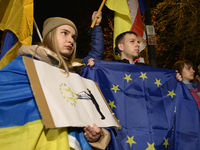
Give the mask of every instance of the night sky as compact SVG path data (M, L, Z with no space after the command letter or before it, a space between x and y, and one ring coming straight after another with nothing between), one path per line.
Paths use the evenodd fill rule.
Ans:
M91 23L91 16L93 12L93 11L98 10L102 0L86 0L88 1L78 0L74 1L74 0L49 0L44 0L40 1L35 1L34 4L34 17L37 24L40 30L41 33L42 31L43 22L48 18L51 17L62 17L67 18L73 21L76 25L79 31L83 24L88 24L88 27L90 27ZM112 15L112 11L110 10L104 5L103 10L102 8L103 15L103 19L109 13L110 14L111 13ZM35 36L34 37L34 41L38 41L40 39ZM103 22L105 20L102 20L102 21Z

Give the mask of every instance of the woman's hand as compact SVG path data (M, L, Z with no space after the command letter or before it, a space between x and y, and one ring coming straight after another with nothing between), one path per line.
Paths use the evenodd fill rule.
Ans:
M100 128L95 125L97 124L94 124L93 127L89 126L90 125L85 126L84 131L85 131L84 135L87 141L90 142L95 142L99 140L101 135L101 129Z

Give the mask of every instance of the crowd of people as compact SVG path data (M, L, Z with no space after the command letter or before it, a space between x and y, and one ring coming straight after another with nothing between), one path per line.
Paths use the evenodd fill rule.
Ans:
M78 69L73 66L73 64L76 54L76 41L78 37L78 31L75 24L70 20L65 18L57 17L48 18L45 22L44 20L42 36L43 34L43 42L40 46L38 45L22 45L17 54L18 57L25 56L35 59L40 60L49 64L65 70L65 72L68 76L69 71L77 72L81 70L86 65L94 66L94 59L100 60L103 56L104 47L102 30L100 24L102 17L102 13L95 11L92 16L92 22L96 17L97 20L91 36L91 50L81 63ZM143 63L139 63L135 61L139 55L139 50L140 42L136 33L131 31L127 31L117 36L115 44L117 50L121 57L121 59L117 62L127 63L135 65L146 65ZM176 78L184 83L190 91L195 99L200 110L200 86L198 81L194 82L194 73L193 64L189 61L183 60L185 61L179 61L174 65L173 69L178 71L177 72ZM94 149L105 149L110 142L111 138L109 131L103 128L99 128L94 124L92 127L88 125L84 127L84 134L85 138L90 144Z

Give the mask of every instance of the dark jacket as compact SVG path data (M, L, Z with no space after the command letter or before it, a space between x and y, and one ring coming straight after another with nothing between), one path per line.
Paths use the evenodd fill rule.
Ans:
M117 60L118 62L129 63L129 60L125 59L121 60ZM136 60L135 65L139 65L148 66L146 64L139 62L137 62Z
M92 32L91 39L92 44L91 46L91 50L88 54L82 61L82 63L86 64L88 63L88 59L93 58L98 60L102 59L104 51L104 43L102 30L101 26L95 26Z

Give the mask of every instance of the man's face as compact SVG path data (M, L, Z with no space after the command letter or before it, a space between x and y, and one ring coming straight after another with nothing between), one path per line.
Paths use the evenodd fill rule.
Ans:
M136 36L133 34L126 34L124 38L124 41L121 48L122 52L124 55L126 59L136 59L134 58L138 57L139 53L139 47L140 43L137 37L138 36Z

